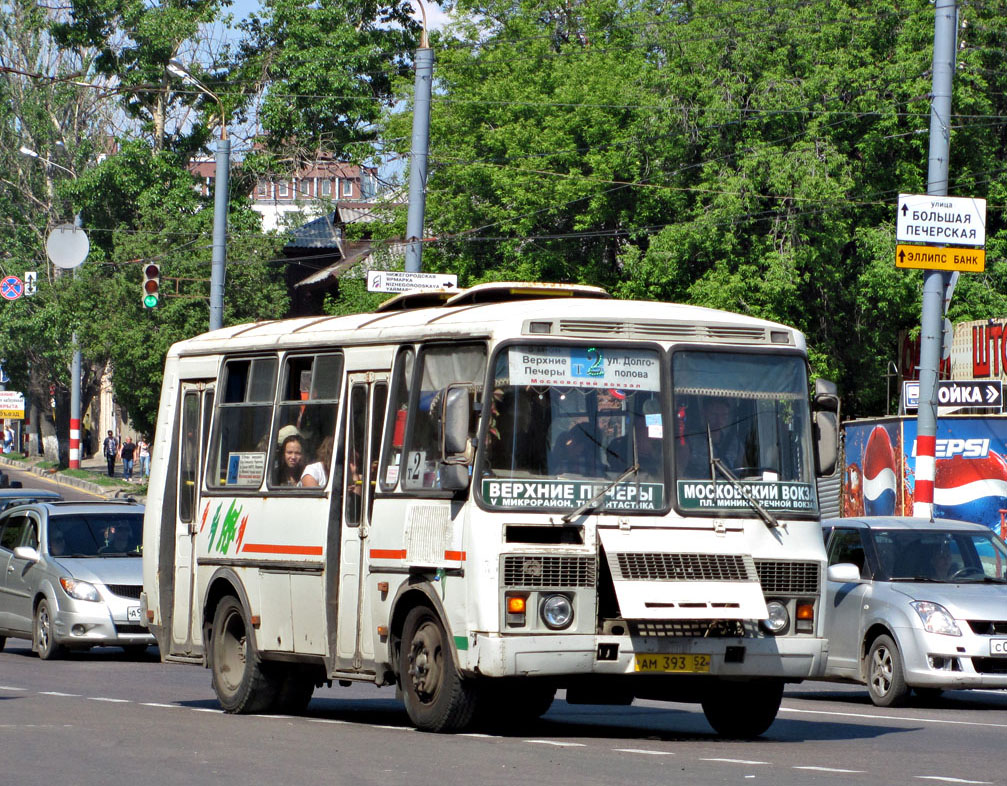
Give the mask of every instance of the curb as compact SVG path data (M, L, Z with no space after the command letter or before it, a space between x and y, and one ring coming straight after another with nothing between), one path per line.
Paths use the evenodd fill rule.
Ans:
M124 492L142 504L145 500L145 497L133 494L128 494L129 488L103 486L87 480L63 474L57 470L43 469L28 463L9 459L0 455L0 465L31 473L51 481L57 484L75 487L109 499L117 498Z

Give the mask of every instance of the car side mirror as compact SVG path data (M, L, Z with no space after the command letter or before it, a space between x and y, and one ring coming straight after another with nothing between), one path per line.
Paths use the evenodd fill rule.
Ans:
M829 581L840 583L853 583L861 581L861 572L859 567L853 563L839 563L828 566L827 577Z
M36 548L28 546L19 546L14 549L13 554L14 558L28 561L36 564L40 559L40 554Z

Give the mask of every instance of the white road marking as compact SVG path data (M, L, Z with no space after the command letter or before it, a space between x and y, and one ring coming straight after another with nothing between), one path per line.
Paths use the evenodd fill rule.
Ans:
M992 784L993 782L986 781L970 780L951 777L937 776L913 776L918 779L929 780L952 783L967 784Z
M25 691L28 689L19 687L13 686L0 685L0 690L15 691Z
M824 767L820 766L799 766L795 765L792 769L807 770L821 772L841 774L854 774L863 773L866 771L848 769Z
M349 725L348 721L332 719L320 718L307 718L308 722L319 723L333 724L344 725Z
M729 758L701 758L700 761L705 761L726 763L730 763L750 765L765 765L769 763L765 761L733 759Z
M61 697L80 697L80 694L75 694L53 691L40 691L39 694L42 695L47 695Z
M801 709L781 707L779 712L787 712L842 717L867 718L875 720L897 720L918 723L927 723L951 725L974 726L994 728L1007 728L1007 723L991 723L919 717L900 716L876 714L861 712L844 712Z
M400 726L386 725L374 725L370 728L384 729L400 731L415 731L415 729L411 727Z
M179 705L172 704L168 704L152 702L141 703L141 706L155 707L160 708L180 708Z
M209 713L219 714L223 714L224 712L223 710L214 708L208 708L192 707L191 709L192 711Z
M477 733L473 732L471 733L464 733L456 735L460 737L481 738L487 738L492 739L498 736L484 733Z
M116 703L131 703L131 700L111 698L101 697L87 697L88 700L101 702Z
M547 740L530 739L523 741L527 743L550 745L561 747L586 747L586 745L581 743L559 741Z
M618 752L653 755L676 755L672 752L643 749L613 749Z

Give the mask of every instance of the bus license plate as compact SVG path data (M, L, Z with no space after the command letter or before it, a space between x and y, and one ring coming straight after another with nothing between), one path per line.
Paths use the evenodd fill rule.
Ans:
M659 673L705 673L710 671L710 655L704 654L635 654L635 668L636 672Z
M1007 656L1007 639L990 639L990 656Z

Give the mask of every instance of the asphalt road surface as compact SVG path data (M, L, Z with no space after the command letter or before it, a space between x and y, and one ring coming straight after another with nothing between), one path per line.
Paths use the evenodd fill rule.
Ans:
M64 499L74 501L89 501L107 499L109 495L99 494L64 483L59 482L58 477L41 476L30 472L21 470L5 465L2 470L9 475L11 481L21 481L24 489L40 489L50 491L56 491L63 495Z
M858 687L809 682L789 689L778 719L762 739L736 743L717 739L695 705L638 702L629 707L572 706L558 699L543 719L506 735L434 735L413 731L393 690L364 685L318 689L303 716L231 716L219 711L207 671L197 666L160 663L153 647L145 659L131 659L112 647L42 663L23 640L9 640L0 658L0 783L21 786L64 784L392 784L548 784L552 786L618 786L632 784L1002 784L1006 782L1007 693L999 692L951 692L936 700L896 709L876 709Z

